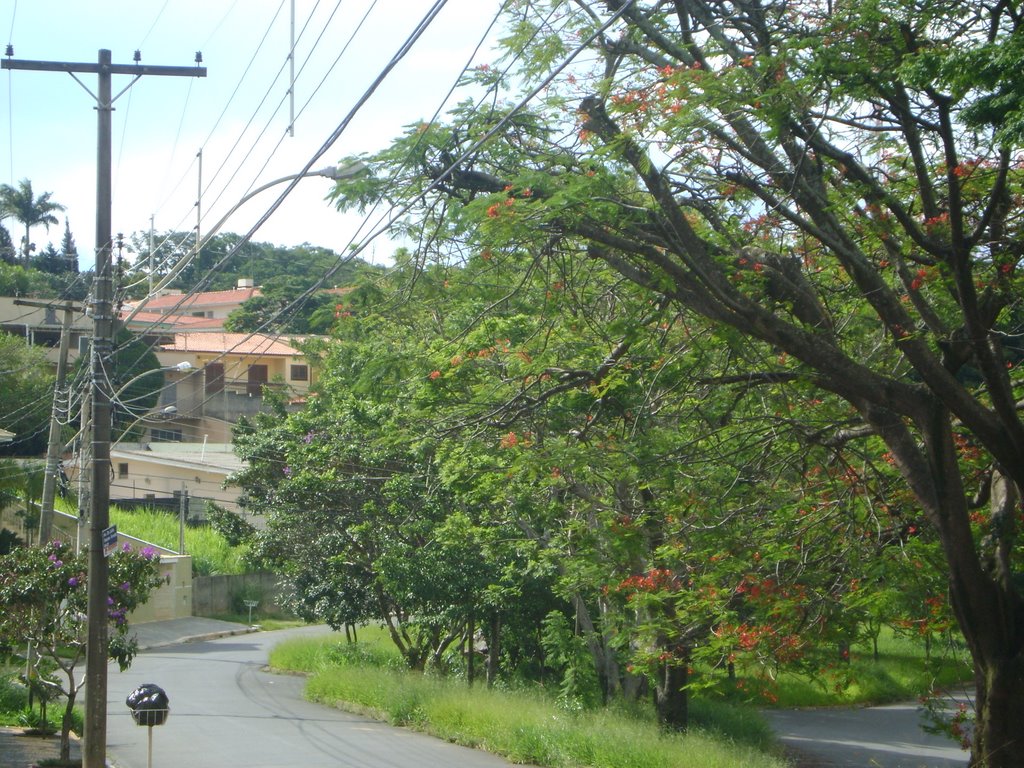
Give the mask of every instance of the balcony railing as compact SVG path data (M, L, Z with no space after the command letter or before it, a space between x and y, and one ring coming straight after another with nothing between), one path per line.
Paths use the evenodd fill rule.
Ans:
M281 382L263 382L258 386L245 379L224 379L222 388L213 392L201 390L193 393L184 393L179 389L173 399L166 398L161 403L162 408L173 404L177 409L176 418L197 418L206 417L233 422L244 416L248 417L270 408L262 394L264 389L278 393L287 393L291 389Z

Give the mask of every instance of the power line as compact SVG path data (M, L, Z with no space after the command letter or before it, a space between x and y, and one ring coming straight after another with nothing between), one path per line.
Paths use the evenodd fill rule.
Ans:
M291 182L270 208L250 230L211 268L190 293L200 290L225 263L238 252L241 247L248 242L263 223L278 209L300 180L337 140L359 110L377 89L387 76L409 51L414 43L419 39L444 6L448 0L437 0L402 44L386 66L376 77L370 86L320 148ZM317 284L322 285L336 270L331 270ZM201 246L198 244L189 258L193 258L199 253ZM354 256L347 256L344 260L349 260ZM166 284L166 277L160 284ZM129 318L135 313L129 313Z

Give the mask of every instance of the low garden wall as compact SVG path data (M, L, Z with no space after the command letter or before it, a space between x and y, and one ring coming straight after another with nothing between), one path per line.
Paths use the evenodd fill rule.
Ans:
M180 555L171 550L119 532L117 547L129 544L135 551L150 547L160 555L159 574L163 582L151 595L148 601L129 615L129 623L142 623L187 617L193 615L192 578L192 558L188 555ZM77 516L55 510L53 524L53 538L61 541L82 543L88 539L90 532L87 527L80 528ZM20 519L9 510L0 520L6 526L24 538L29 534Z
M197 616L215 616L227 614L247 614L248 609L244 604L244 600L257 600L258 604L253 610L253 620L260 616L279 616L283 613L279 603L279 591L278 576L271 573L254 573L252 574L204 576L194 577L192 584L193 612Z

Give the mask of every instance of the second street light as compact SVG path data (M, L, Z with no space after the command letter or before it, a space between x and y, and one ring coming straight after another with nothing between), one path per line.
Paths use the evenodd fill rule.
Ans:
M174 266L151 290L147 299L152 297L154 293L166 287L199 253L203 245L216 235L227 222L242 206L261 193L275 186L302 178L322 177L337 181L354 176L366 170L366 165L359 160L343 167L330 166L320 169L287 175L262 184L241 197L204 235L203 242L197 242L191 252L177 262ZM140 301L124 318L125 323L133 318L145 307L145 301Z
M136 424L161 413L169 413L166 407L162 411L152 412L150 407L140 408L129 405L137 401L142 400L167 388L177 381L165 384L144 394L122 400L121 395L125 394L129 388L153 373L164 373L168 372L187 373L193 370L192 363L185 361L176 364L149 369L122 384L116 392L111 395L112 406L119 406L130 418L134 418L133 422L120 430L120 435L112 442L111 447L122 441L129 434Z

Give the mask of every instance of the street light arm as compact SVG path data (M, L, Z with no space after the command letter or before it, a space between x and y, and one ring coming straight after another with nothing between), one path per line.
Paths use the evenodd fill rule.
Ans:
M242 197L214 226L207 234L205 241L218 231L232 214L246 202L260 193L276 185L304 177L319 176L336 181L354 176L367 169L365 164L360 161L356 161L350 165L340 169L334 166L330 166L314 171L293 174L270 181L252 190Z
M121 386L118 390L111 395L110 399L115 402L122 393L132 385L146 376L154 373L163 372L177 372L184 373L192 370L193 366L189 361L183 361L174 365L155 368L150 369L139 374L134 377Z
M330 166L314 171L302 172L282 177L263 184L242 197L227 212L205 235L202 243L196 243L196 247L184 257L155 285L146 298L151 298L154 293L162 289L184 269L200 251L202 246L210 241L227 221L241 206L260 193L274 186L306 177L319 176L331 179L336 181L356 175L366 170L366 165L360 161L356 161L340 169L334 166ZM129 312L122 322L128 323L143 309L144 301Z

